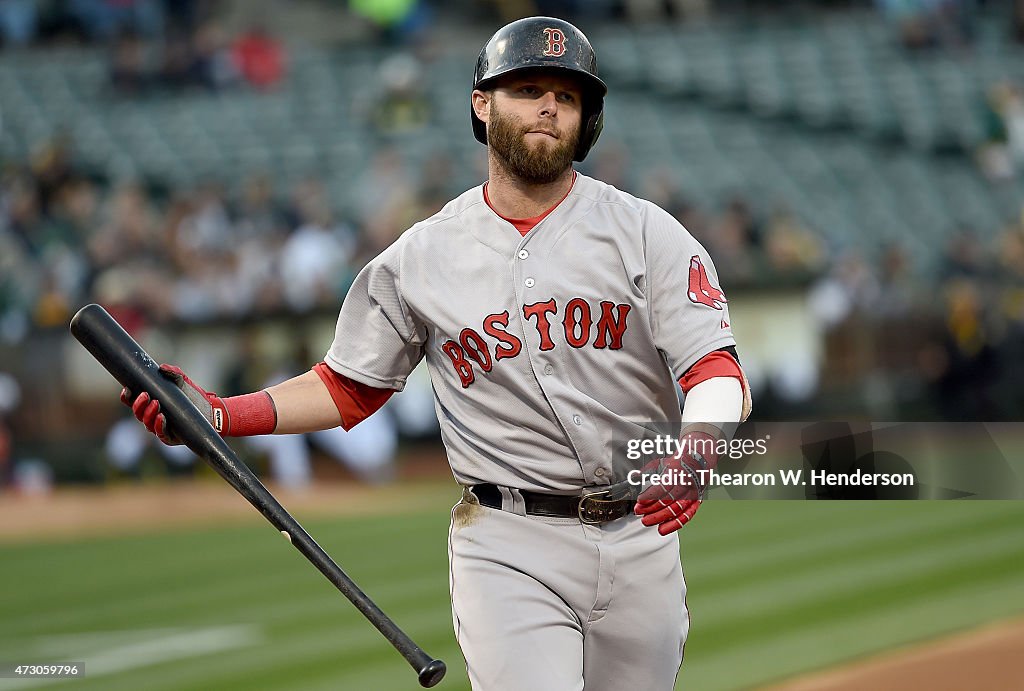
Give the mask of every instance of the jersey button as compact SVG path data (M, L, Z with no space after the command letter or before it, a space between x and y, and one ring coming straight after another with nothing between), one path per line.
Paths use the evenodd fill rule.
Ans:
M544 366L543 371L545 375L550 375L553 373L554 369L552 365L548 364Z
M600 467L595 470L595 475L598 477L604 477L606 473L606 472L605 468L601 467Z
M522 260L526 260L529 256L529 252L525 249L523 249L518 252L518 258Z
M531 288L535 286L535 280L532 278L526 278L524 282L524 283L527 288Z
M583 419L582 421L582 417L577 414L573 416L572 420L577 426L582 425Z

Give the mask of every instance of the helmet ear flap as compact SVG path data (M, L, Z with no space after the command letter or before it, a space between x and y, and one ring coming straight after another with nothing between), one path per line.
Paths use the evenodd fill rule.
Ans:
M604 121L604 117L603 108L599 107L597 110L586 117L586 121L582 123L579 141L574 158L575 161L582 162L598 139L603 129Z

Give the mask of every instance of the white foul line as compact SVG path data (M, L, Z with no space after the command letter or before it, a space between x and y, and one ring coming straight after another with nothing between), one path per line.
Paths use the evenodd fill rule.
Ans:
M108 639L113 635L124 634L132 637L136 641L90 652L78 652L74 657L84 663L84 679L107 675L178 659L200 656L222 651L254 645L263 641L263 634L255 625L236 625L201 629L170 629L160 630L160 635L141 641L137 640L137 634L153 633L153 630L72 634L67 637L85 642L91 634L99 639ZM48 682L52 684L63 680L57 679L27 679L0 680L0 689L15 689L40 686ZM63 636L54 636L43 647L50 648Z

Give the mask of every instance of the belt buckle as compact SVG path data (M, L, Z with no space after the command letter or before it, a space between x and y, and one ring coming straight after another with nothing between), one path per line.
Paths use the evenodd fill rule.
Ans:
M613 507L602 508L593 504L618 504L621 499L600 499L611 494L611 488L590 492L586 492L582 495L578 505L578 515L581 522L585 524L595 525L604 523L619 517L613 515Z

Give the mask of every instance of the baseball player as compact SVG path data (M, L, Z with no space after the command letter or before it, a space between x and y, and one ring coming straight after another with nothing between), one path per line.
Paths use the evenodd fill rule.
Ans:
M655 205L580 174L571 163L583 160L601 133L606 85L598 76L594 49L577 27L557 19L535 16L505 25L483 46L470 95L474 136L488 147L488 181L459 196L430 218L415 225L361 270L340 310L335 337L324 359L308 372L260 392L224 399L203 390L175 366L162 367L206 414L220 433L231 436L301 433L341 425L348 430L380 408L424 357L431 377L442 435L454 477L464 487L461 501L453 508L449 542L454 627L474 689L488 691L671 689L680 667L689 621L676 531L692 518L704 493L700 470L715 466L715 453L691 451L644 468L675 469L679 482L645 487L628 482L612 449L624 439L647 437L656 423L672 423L687 440L715 437L722 423L740 421L750 407L730 325L728 303L708 253L673 217ZM144 424L168 444L176 441L155 400L125 391L121 395ZM687 394L681 411L676 384Z

